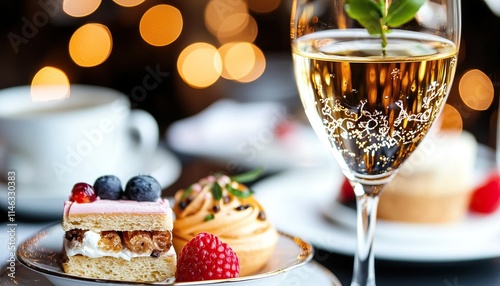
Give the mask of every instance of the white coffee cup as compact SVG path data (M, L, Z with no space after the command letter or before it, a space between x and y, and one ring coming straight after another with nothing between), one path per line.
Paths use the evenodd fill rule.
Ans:
M142 110L131 110L128 98L123 94L115 90L103 87L83 85L71 85L69 97L63 100L42 102L32 101L30 93L30 86L19 86L0 90L0 148L4 156L2 169L6 172L12 170L16 172L16 180L19 185L18 190L27 189L34 191L39 190L46 192L64 192L69 195L72 186L78 182L93 183L97 177L107 174L113 174L123 178L134 174L145 160L150 159L158 146L158 124L150 114ZM24 189L20 186L31 186Z

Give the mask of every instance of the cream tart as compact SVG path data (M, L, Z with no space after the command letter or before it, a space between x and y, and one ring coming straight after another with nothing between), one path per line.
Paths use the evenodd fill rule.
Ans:
M175 216L173 232L173 241L175 249L179 253L187 242L201 232L207 232L217 236L234 250L240 260L240 275L244 276L252 274L262 268L272 256L278 240L278 232L266 217L265 211L253 195L253 191L243 184L226 175L211 175L201 179L187 188L177 191L174 197L175 201L173 209Z

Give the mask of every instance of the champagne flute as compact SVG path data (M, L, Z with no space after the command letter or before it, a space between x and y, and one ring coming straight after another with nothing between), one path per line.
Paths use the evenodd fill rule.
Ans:
M451 87L455 72L461 32L460 0L294 0L291 15L291 43L296 81L303 106L312 127L331 152L354 189L357 209L357 242L351 286L375 285L374 256L372 249L379 196L384 187L394 176L398 169L420 143L442 110Z

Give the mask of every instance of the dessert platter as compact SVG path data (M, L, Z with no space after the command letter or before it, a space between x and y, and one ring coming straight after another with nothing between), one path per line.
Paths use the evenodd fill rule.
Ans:
M267 210L268 217L276 227L293 235L300 235L318 248L347 255L353 255L355 250L356 232L355 228L356 220L355 210L348 206L339 202L340 191L344 178L337 165L331 166L293 169L263 180L253 185L256 197ZM414 262L433 263L479 260L500 256L500 226L497 222L500 218L500 208L494 212L487 214L466 213L459 221L435 223L419 223L379 219L375 233L374 251L379 259ZM476 184L480 184L486 174L494 168L494 156L491 150L479 144L477 151L477 159L473 167Z
M46 190L42 189L38 186L32 185L18 185L16 195L16 210L19 215L30 216L47 219L56 219L60 217L62 211L61 208L67 198L67 190ZM181 162L169 151L162 147L158 147L150 160L142 162L138 164L129 164L129 162L138 162L132 158L124 158L125 162L123 166L140 166L135 170L126 170L120 171L120 178L125 179L133 174L142 173L150 174L154 176L164 188L169 186L179 177L181 170ZM0 205L3 209L7 209L7 186L0 182Z
M230 285L252 285L256 283L267 285L309 284L312 280L317 285L341 285L333 274L312 260L314 250L311 244L299 238L277 230L267 218L266 212L255 198L252 190L242 183L250 174L230 177L221 173L208 176L177 192L171 200L161 198L161 186L155 178L149 175L137 175L129 179L124 188L119 177L112 175L102 175L92 184L81 182L74 185L62 212L62 222L47 227L39 231L19 245L16 253L18 262L15 277L11 277L8 269L2 273L2 285L16 285L36 282L40 285L134 285L191 285L219 284Z

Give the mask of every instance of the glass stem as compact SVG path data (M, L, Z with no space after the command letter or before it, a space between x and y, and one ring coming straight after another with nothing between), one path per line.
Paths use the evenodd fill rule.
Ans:
M377 210L379 199L378 195L383 186L384 185L364 185L356 182L354 185L356 195L357 215L357 248L354 259L354 269L351 286L376 286L375 279L374 257L372 248L373 244L375 227L376 223Z

